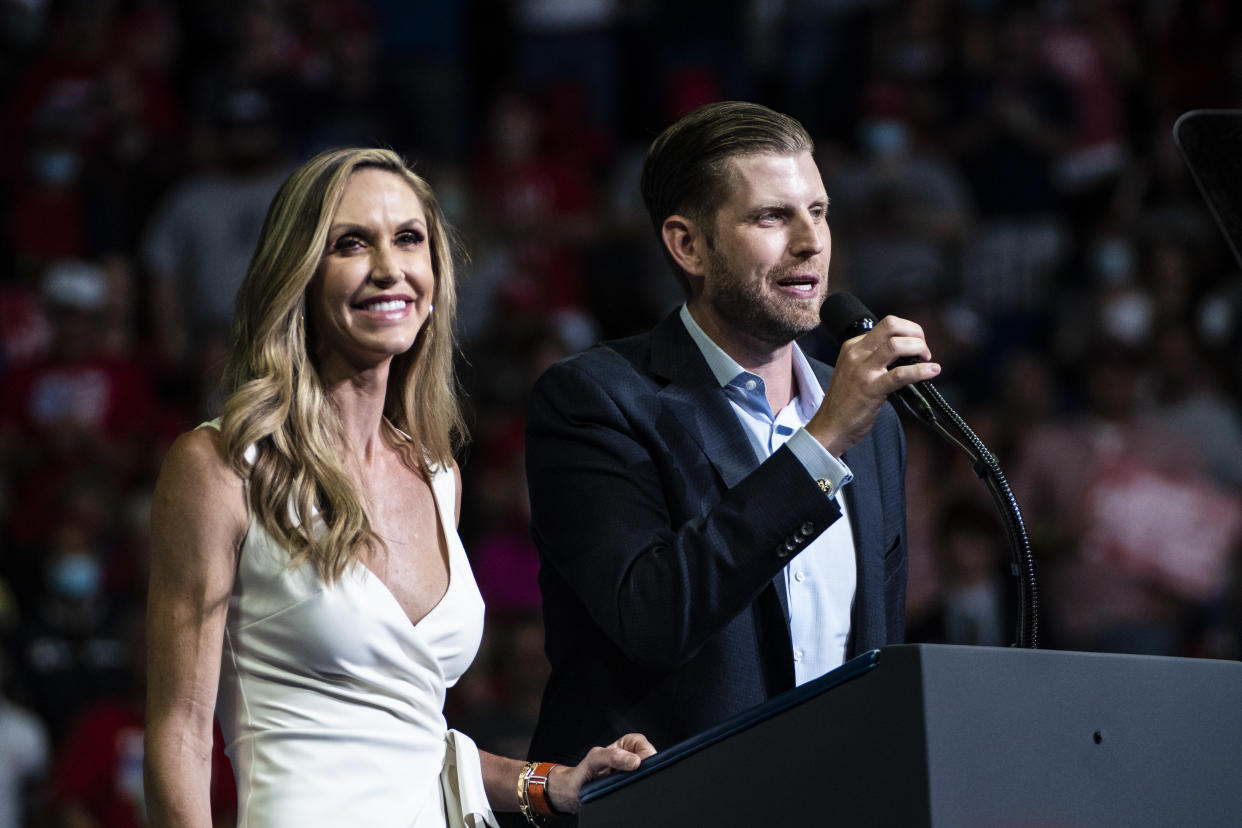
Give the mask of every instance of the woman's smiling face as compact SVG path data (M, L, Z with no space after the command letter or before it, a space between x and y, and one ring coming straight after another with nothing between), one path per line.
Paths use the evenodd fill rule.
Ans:
M435 287L428 223L422 203L407 181L396 173L376 168L363 168L351 174L331 223L326 246L309 293L309 312L312 316L316 352L327 375L351 373L372 368L410 349L430 314Z

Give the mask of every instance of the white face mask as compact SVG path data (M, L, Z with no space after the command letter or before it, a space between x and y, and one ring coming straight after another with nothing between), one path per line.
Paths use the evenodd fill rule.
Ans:
M889 119L878 119L865 122L861 130L861 140L864 147L870 154L887 156L904 154L908 151L910 140L908 127L900 121Z
M47 576L49 588L58 597L73 599L80 599L94 596L99 590L102 573L98 560L92 555L82 552L72 552L62 556L52 565Z
M1106 284L1122 284L1132 275L1134 264L1133 250L1124 239L1110 238L1103 240L1096 244L1092 252L1094 270L1100 280Z
M68 184L77 178L81 165L81 158L76 152L65 150L46 150L36 154L32 160L32 170L36 178L45 184L58 185Z
M1151 335L1153 312L1152 304L1149 297L1134 290L1108 300L1101 311L1101 323L1105 332L1117 340L1130 345L1137 345L1146 342Z

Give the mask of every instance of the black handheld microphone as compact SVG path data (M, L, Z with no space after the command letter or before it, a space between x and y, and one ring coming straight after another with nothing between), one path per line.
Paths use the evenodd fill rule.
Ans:
M876 317L859 299L847 292L838 292L829 295L821 308L821 321L838 343L870 331L878 321ZM894 392L908 410L918 418L939 431L943 427L942 416L937 412L940 406L949 407L929 381L920 381ZM918 361L910 357L903 357L892 365L906 365L913 364ZM942 412L954 419L955 415Z
M840 342L871 330L878 319L863 303L850 293L842 291L831 294L827 297L821 309L821 320L831 334Z

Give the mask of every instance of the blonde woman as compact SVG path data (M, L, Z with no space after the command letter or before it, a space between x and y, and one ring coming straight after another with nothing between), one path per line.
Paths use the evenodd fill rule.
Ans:
M449 237L430 187L389 150L353 149L321 153L294 172L274 198L237 304L234 348L226 373L227 402L221 419L179 437L167 456L158 482L152 516L155 544L148 610L150 666L146 758L147 801L152 825L210 826L208 799L213 713L218 714L238 784L240 826L394 826L495 825L493 810L521 810L531 818L578 810L577 791L586 780L619 769L631 769L654 750L644 738L631 733L572 767L535 765L480 752L466 736L447 729L442 711L445 692L471 663L481 637L484 608L456 531L461 486L452 452L462 431L451 368L455 290Z

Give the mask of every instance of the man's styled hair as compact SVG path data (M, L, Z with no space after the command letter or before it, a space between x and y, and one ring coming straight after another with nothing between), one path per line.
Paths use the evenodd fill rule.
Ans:
M728 161L736 157L760 154L792 155L813 151L814 145L808 133L797 120L758 104L739 101L726 101L705 105L691 112L666 129L652 144L645 159L641 180L641 193L665 257L688 296L690 282L663 243L662 226L669 216L679 214L691 219L706 233L710 245L715 214L728 189Z

